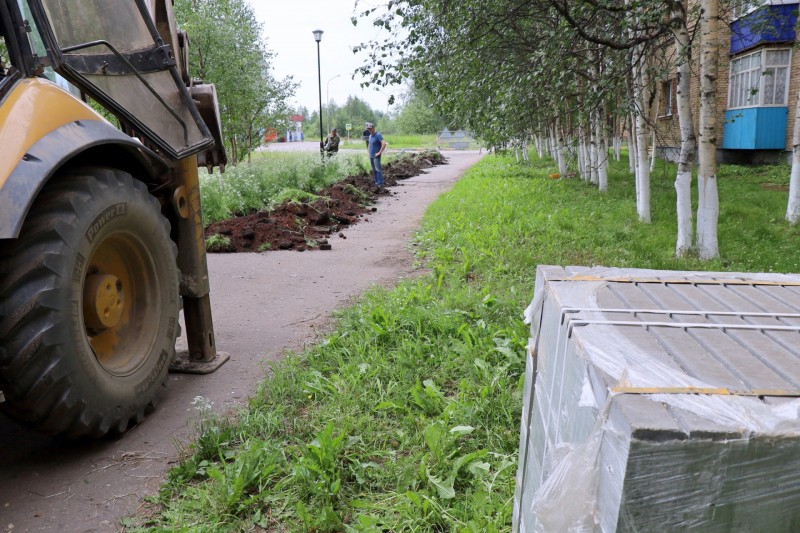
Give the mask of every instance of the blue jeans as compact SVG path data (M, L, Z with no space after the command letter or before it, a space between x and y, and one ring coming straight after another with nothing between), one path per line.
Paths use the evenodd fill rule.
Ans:
M380 157L370 157L371 168L373 172L375 180L376 186L383 187L384 183Z

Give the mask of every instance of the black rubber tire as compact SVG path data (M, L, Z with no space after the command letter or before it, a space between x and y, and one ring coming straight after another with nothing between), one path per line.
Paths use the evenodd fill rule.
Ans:
M155 407L175 353L174 347L179 328L179 274L176 263L177 248L171 239L169 223L161 214L158 202L141 182L118 170L92 167L74 170L51 181L35 201L18 239L0 247L0 385L7 400L0 406L11 415L47 433L75 437L121 433ZM106 286L119 295L115 309L122 309L113 326L89 330L84 294L94 274L113 274L118 281Z

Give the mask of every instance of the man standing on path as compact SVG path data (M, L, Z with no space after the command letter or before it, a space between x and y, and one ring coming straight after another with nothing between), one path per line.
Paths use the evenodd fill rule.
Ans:
M375 181L378 192L383 189L384 183L381 165L381 156L387 146L387 143L379 132L376 131L373 123L367 122L364 127L369 131L368 146L368 151L372 170L374 175Z

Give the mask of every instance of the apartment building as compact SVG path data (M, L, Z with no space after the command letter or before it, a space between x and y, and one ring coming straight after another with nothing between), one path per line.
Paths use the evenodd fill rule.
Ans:
M788 159L791 153L796 104L800 87L800 50L795 50L798 1L774 0L765 2L741 2L734 7L720 26L720 48L717 84L718 122L721 137L718 141L718 156L721 161L735 163L755 163ZM655 120L657 153L669 159L676 159L680 142L675 92L676 81L673 75L659 82ZM699 68L695 68L691 99L696 125L699 108Z

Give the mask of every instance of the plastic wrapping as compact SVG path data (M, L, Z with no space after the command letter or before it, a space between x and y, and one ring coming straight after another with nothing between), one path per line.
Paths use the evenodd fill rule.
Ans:
M524 314L532 329L525 381L513 529L521 532L652 531L699 529L706 531L791 531L800 529L800 276L739 273L678 272L646 270L539 266L533 302Z

